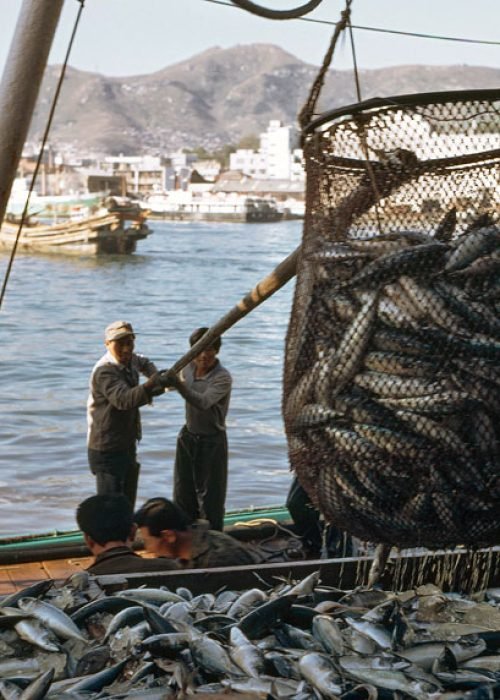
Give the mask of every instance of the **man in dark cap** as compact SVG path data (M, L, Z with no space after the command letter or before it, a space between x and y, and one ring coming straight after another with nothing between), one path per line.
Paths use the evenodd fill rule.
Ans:
M151 498L134 515L135 522L139 529L146 551L160 557L172 558L183 568L204 568L240 565L249 565L262 562L262 558L257 549L242 543L230 535L210 529L208 521L204 520L193 521L173 502L165 498Z
M213 343L200 352L179 376L170 371L162 374L163 385L176 389L185 400L185 424L178 435L176 449L173 500L188 516L192 521L200 518L208 520L212 530L223 530L228 464L228 449L226 431L226 417L229 405L232 382L231 374L221 364L217 356L221 346L221 339L217 338ZM202 327L195 330L188 339L191 347L210 329Z
M98 575L171 570L179 569L178 564L171 558L144 558L134 552L132 546L137 528L133 521L133 512L130 503L124 495L96 495L88 498L79 504L76 513L77 523L84 536L85 543L95 558L94 562L87 569L90 573Z
M136 457L137 442L141 439L141 429L139 407L152 402L152 398L164 392L156 366L147 358L134 352L135 333L130 323L116 320L105 328L105 343L107 351L93 368L90 380L90 391L87 404L88 430L88 459L90 468L96 479L97 493L109 495L125 494L133 508L135 503L140 466ZM145 383L139 384L140 373L148 378Z

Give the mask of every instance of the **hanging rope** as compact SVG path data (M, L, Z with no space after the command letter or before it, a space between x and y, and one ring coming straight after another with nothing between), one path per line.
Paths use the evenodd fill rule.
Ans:
M0 310L2 306L19 241L22 230L28 215L30 199L42 161L44 151L54 116L57 103L61 89L74 40L83 9L85 0L76 0L81 4L79 8L62 67L43 136L39 153L33 174L31 180L25 205L21 217L14 244L11 252L2 287L0 294Z
M349 17L348 26L350 39L353 62L353 67L356 89L358 103L362 101L361 89L360 84L358 69L356 54L352 24Z
M309 124L314 113L317 101L324 82L325 77L330 65L338 39L341 34L346 28L350 20L350 8L352 0L347 0L345 9L341 13L341 18L339 22L335 24L335 29L329 47L325 56L321 67L312 86L307 100L299 115L298 120L302 130Z
M319 6L322 0L311 0L303 5L297 7L290 10L273 10L261 6L249 0L231 0L232 3L237 6L258 16L269 19L280 20L294 19L299 18L309 13Z

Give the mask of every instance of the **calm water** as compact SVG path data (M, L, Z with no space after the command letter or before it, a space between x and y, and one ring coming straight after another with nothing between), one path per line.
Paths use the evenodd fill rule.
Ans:
M154 234L139 243L136 255L96 259L18 254L0 314L2 391L0 397L0 536L75 528L74 511L78 502L94 492L94 479L88 470L86 455L86 406L88 379L91 368L104 351L102 330L110 321L122 318L131 321L137 333L136 349L154 360L160 368L168 368L188 349L187 337L196 326L213 324L300 243L301 222L255 225L151 222ZM290 479L281 413L281 393L284 347L294 285L292 281L225 334L220 358L233 375L234 386L228 420L230 463L227 508L284 503ZM184 405L177 393L156 398L154 406L142 408L144 436L138 451L142 466L138 502L155 495L171 496L173 461L176 435L183 422ZM5 274L7 255L0 254L1 279Z

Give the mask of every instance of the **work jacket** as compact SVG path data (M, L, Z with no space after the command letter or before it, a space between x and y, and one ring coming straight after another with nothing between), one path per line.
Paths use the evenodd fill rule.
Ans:
M151 402L151 397L143 385L139 385L139 374L149 377L157 371L156 366L148 358L134 353L128 367L119 363L108 351L94 366L90 380L90 390L87 405L88 429L88 447L95 450L107 452L135 449L136 443L141 437L141 429L139 407Z

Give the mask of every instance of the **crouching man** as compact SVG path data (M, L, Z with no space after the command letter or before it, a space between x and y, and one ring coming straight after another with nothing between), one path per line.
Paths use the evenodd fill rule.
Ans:
M137 528L133 520L133 511L130 502L125 495L96 495L88 498L79 504L76 513L76 519L78 526L83 533L85 542L95 559L87 571L92 574L99 575L171 570L180 568L172 558L144 558L134 552L132 548Z
M146 551L162 557L175 559L182 568L197 568L228 567L240 565L249 565L262 562L262 558L256 549L244 544L227 534L210 529L208 521L200 520L192 521L177 505L165 498L151 498L134 514L134 519L144 543Z

